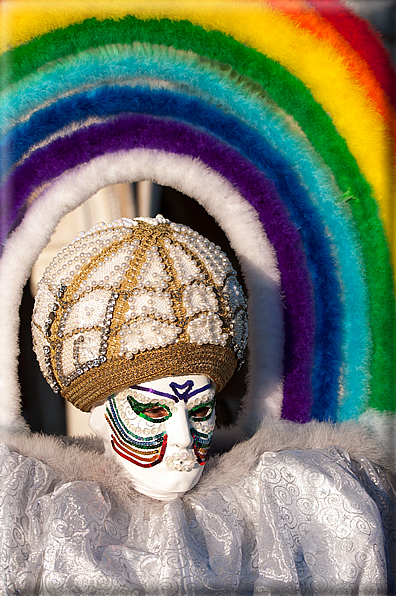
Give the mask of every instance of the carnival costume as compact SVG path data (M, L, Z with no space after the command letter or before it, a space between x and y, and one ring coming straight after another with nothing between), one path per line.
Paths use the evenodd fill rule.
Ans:
M117 3L111 9L105 0L91 8L77 1L26 10L8 0L1 61L1 229L3 249L0 264L1 457L0 528L2 593L7 594L314 594L386 594L395 592L395 496L384 472L395 471L390 432L395 404L395 316L391 253L394 249L391 186L393 93L387 56L371 27L336 0L219 2L215 7L196 1ZM50 386L83 411L99 412L107 432L101 438L55 438L29 433L20 415L17 369L18 304L33 263L61 217L108 184L146 179L171 186L199 201L225 231L240 262L248 292L248 302L223 251L187 227L162 218L126 220L96 226L63 249L46 272L39 287L32 326L38 361ZM247 336L246 308L249 313L249 382L243 410L235 428L214 430L215 398L242 360ZM189 491L164 499L151 498L135 485L130 470L152 475L166 467L176 476L199 470ZM170 423L179 413L190 427L190 443L169 455ZM170 378L166 392L152 384ZM210 458L211 436L218 453Z

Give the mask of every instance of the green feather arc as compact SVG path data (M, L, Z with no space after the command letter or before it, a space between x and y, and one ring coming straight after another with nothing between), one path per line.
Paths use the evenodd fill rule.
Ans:
M123 43L132 37L142 42L168 44L184 50L189 49L213 61L215 57L225 64L218 63L220 71L227 72L231 68L250 79L250 87L259 95L269 95L278 106L293 118L303 130L314 149L334 175L341 192L346 197L351 197L347 206L353 219L362 252L370 302L370 317L373 340L373 355L371 365L373 388L370 406L381 409L392 409L392 390L390 385L394 385L394 370L392 360L389 356L394 348L394 307L389 254L382 226L377 214L377 207L369 186L359 170L343 139L337 134L329 118L318 104L314 102L308 90L294 77L278 64L217 32L209 33L187 22L173 23L167 20L142 22L132 16L119 22L105 21L99 23L93 19L46 35L5 55L9 66L3 80L7 83L14 82L47 63L89 47L101 46L105 43ZM390 379L387 388L385 379ZM284 93L285 88L293 92Z

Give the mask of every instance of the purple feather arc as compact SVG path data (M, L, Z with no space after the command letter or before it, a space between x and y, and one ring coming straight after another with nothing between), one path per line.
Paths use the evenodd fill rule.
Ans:
M31 194L37 189L65 172L104 154L136 148L161 150L177 155L187 155L200 160L232 183L242 195L256 210L270 242L274 245L277 255L281 278L284 307L285 326L288 332L288 344L287 359L284 363L284 393L282 417L292 421L305 422L309 420L312 401L311 372L314 350L314 337L315 321L311 282L299 234L277 194L273 183L246 158L226 144L209 134L177 121L138 114L121 116L109 122L95 124L53 141L48 145L37 150L14 171L7 185L1 189L1 201L6 195L10 207L5 229L15 228L22 218Z

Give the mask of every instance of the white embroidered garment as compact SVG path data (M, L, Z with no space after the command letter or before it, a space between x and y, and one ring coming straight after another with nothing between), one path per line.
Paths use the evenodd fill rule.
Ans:
M283 594L389 594L392 589L389 546L395 548L395 509L376 469L365 459L351 462L346 452L332 447L316 450L299 450L264 453L250 470L230 483L202 490L198 486L183 497L164 504L139 495L131 512L92 481L61 482L51 468L41 461L11 452L3 445L0 452L1 464L0 518L1 524L1 593L25 596L35 594L52 595L91 594L138 595ZM220 468L223 456L217 459Z

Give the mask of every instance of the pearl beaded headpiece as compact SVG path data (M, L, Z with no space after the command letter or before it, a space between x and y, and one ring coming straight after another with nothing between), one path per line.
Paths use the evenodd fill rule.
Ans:
M216 384L217 391L221 390L231 377L238 363L242 361L247 339L247 313L246 300L227 256L211 242L185 226L172 223L160 216L154 218L122 219L110 224L99 224L86 233L82 233L56 256L46 270L38 288L32 322L34 348L43 374L53 389L83 411L89 411L92 405L125 387L163 377L187 374L207 374Z

